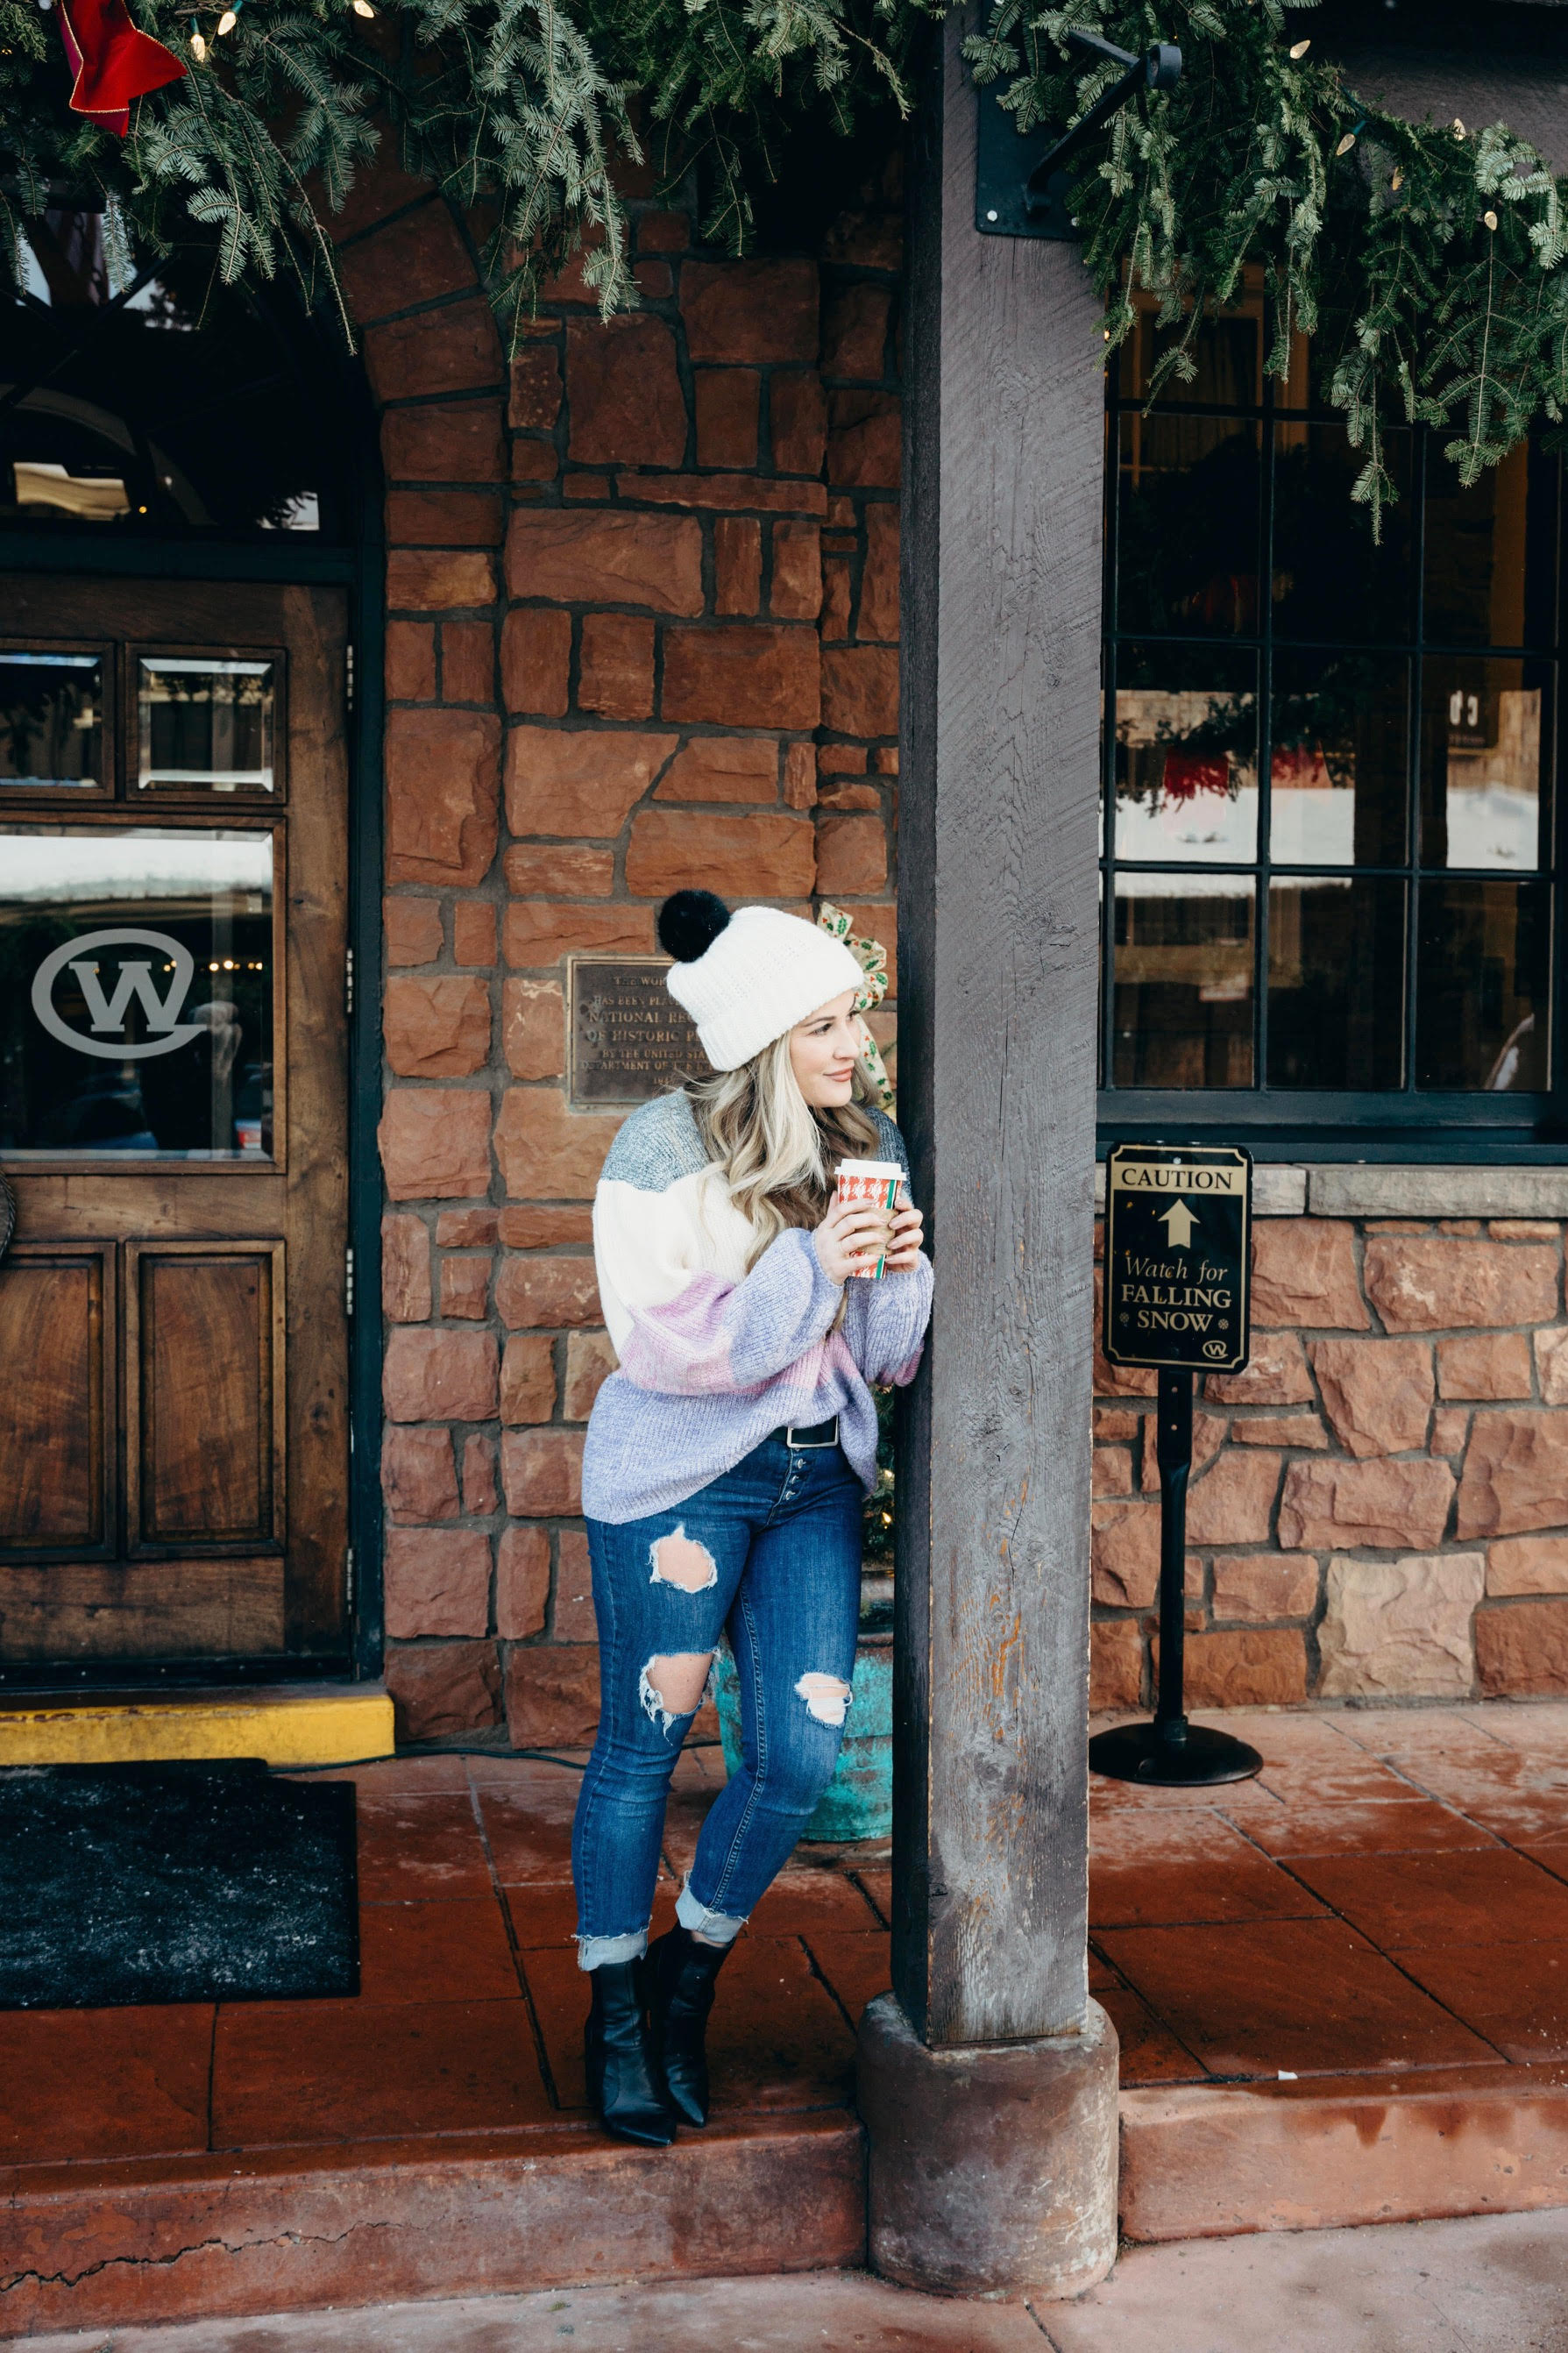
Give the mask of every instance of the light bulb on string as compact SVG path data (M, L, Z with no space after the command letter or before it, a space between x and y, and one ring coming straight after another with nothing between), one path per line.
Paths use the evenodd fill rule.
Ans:
M204 60L206 55L206 44L199 29L193 29L190 37L189 47L199 63Z
M1289 54L1292 60L1299 61L1305 57L1311 45L1310 38L1303 38L1291 46Z
M1391 192L1396 193L1403 185L1405 174L1402 166L1395 168L1390 182Z
M1489 231L1495 231L1499 225L1499 217L1495 211L1489 209L1482 215L1484 225Z
M237 21L237 11L232 7L227 7L223 13L216 27L216 37L221 37L227 35L231 31Z
M354 13L363 18L369 19L374 17L376 12L370 0L351 0Z

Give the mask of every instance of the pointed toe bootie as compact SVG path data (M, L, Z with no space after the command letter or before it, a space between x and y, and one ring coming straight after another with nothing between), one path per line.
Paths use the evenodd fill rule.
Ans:
M648 1953L654 2048L662 2067L669 2102L681 2118L693 2126L705 2126L709 2116L709 2077L705 2042L706 2022L713 2003L717 1976L731 1948L700 1944L683 1926L678 1926L656 1942Z
M651 2047L647 2016L646 1962L641 1958L601 1965L591 1971L592 2005L584 2040L589 2098L606 2130L616 2137L647 2147L667 2147L676 2137L677 2119L666 2099L662 2074Z

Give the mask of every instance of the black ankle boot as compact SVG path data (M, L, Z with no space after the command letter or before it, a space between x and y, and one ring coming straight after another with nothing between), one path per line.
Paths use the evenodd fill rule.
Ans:
M650 2002L655 2053L661 2065L670 2104L683 2120L694 2126L704 2126L709 2117L709 2077L705 2044L706 2023L714 2000L716 1978L731 1948L700 1943L679 1924L655 1943L648 1954Z
M589 2098L607 2132L647 2147L668 2147L676 2137L676 2118L666 2100L662 2075L652 2052L647 2018L646 1961L642 1957L598 1966L591 1971L592 2003L584 2042Z

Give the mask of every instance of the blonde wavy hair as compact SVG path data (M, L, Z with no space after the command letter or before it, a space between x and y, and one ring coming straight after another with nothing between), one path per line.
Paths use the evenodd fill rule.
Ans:
M866 1106L877 1097L866 1063L857 1060L852 1100L845 1106L816 1109L807 1103L794 1072L788 1031L749 1061L709 1079L689 1081L687 1090L708 1156L728 1183L731 1198L751 1225L755 1238L746 1263L751 1266L786 1227L815 1228L826 1212L838 1162L847 1157L877 1157L880 1148L880 1134Z

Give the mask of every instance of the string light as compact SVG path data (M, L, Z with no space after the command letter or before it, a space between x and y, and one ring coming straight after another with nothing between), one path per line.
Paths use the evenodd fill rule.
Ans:
M354 13L364 18L374 18L376 12L370 0L351 0Z
M1396 167L1392 176L1390 185L1392 192L1397 192L1403 185L1405 174L1402 167Z
M199 30L193 29L190 37L189 47L198 62L205 60L206 54L206 44Z
M1336 156L1342 156L1355 145L1356 134L1352 132L1346 132L1338 142L1335 151Z
M231 31L237 21L237 11L232 7L226 9L219 21L216 29L216 36L220 37L226 36Z
M1495 211L1489 209L1483 216L1484 224L1489 231L1495 231L1499 225L1498 216Z
M1300 61L1306 55L1311 45L1310 38L1303 38L1291 46L1289 54L1292 60Z
M1465 126L1461 119L1455 117L1451 126L1452 133L1457 140L1463 140L1466 135Z

